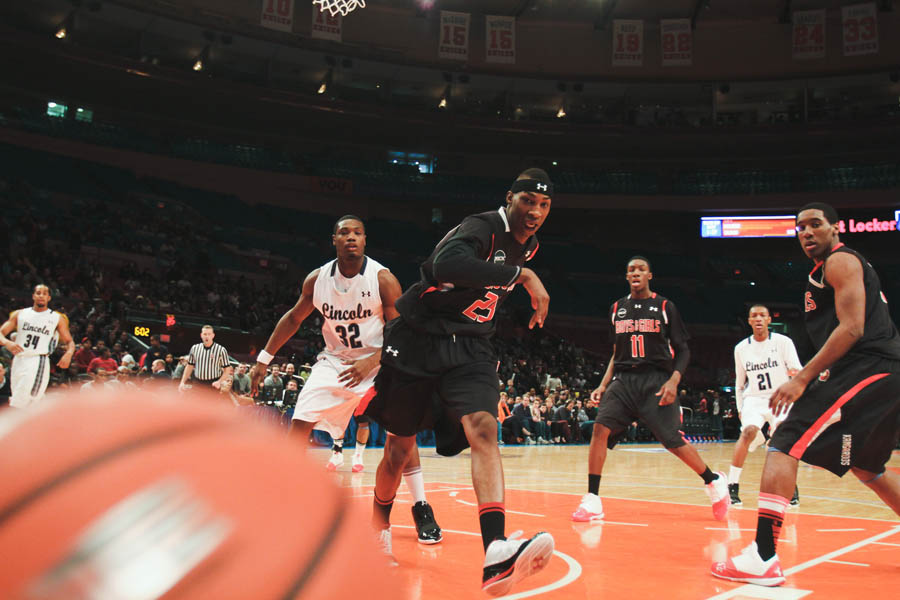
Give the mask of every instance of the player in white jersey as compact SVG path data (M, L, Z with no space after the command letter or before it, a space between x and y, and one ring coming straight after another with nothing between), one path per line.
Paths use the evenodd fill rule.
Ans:
M789 337L769 331L771 317L767 306L756 304L749 309L748 321L754 333L736 345L734 351L736 379L735 390L737 405L742 425L741 435L735 447L728 479L730 496L732 505L740 505L739 488L739 479L747 454L757 448L764 440L762 429L765 423L769 423L771 435L779 424L787 417L787 412L775 417L769 406L770 397L774 391L802 368L795 346ZM796 490L793 505L799 502Z
M365 255L366 234L364 224L358 216L346 215L336 222L332 238L338 257L310 273L303 282L299 302L281 317L251 372L251 390L258 390L258 385L274 355L296 332L303 321L317 308L323 318L322 332L326 347L319 355L297 399L290 433L306 445L312 428L324 430L336 440L341 440L351 417L373 385L375 376L380 368L384 323L399 316L394 305L402 290L398 280L388 269ZM414 500L413 511L420 542L429 544L441 541L441 532L425 499L424 486L418 452L414 452L403 471ZM343 461L341 447L336 445L330 465L336 469ZM362 470L362 448L358 444L354 464L354 471ZM386 450L391 446L389 437Z
M13 355L11 378L11 390L10 407L23 408L42 400L49 382L50 370L49 357L55 350L58 342L62 342L66 347L66 351L57 364L60 369L67 370L75 350L75 345L70 333L67 316L48 308L51 298L49 287L38 284L33 291L33 306L12 312L9 318L0 328L0 345L8 349ZM13 331L17 332L14 341L7 338Z

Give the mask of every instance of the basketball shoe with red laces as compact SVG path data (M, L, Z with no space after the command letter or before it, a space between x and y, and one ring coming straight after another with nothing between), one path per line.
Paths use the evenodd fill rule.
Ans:
M759 554L756 542L753 542L739 554L722 562L714 562L711 568L711 573L716 577L732 581L754 584L764 586L778 586L784 583L785 579L778 556L774 555L768 560L763 560Z

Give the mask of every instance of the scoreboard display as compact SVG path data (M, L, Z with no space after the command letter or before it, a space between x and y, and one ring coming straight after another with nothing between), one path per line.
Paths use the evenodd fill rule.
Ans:
M776 216L717 216L701 217L701 238L776 238L795 237L795 215L778 215Z

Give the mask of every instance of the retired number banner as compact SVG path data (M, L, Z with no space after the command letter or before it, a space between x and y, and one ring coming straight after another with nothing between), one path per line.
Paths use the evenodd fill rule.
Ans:
M342 15L339 13L333 16L328 11L321 11L314 7L313 11L311 33L311 38L330 40L339 42L342 41Z
M486 15L486 62L514 64L516 48L515 41L515 17Z
M798 11L793 13L792 52L793 58L798 60L807 59L823 58L826 54L825 35L825 28L826 10Z
M877 12L875 3L870 3L842 7L843 21L843 51L845 56L854 56L878 53L879 48L877 24Z
M468 49L470 14L446 11L441 11L439 44L438 53L439 58L451 59L464 61L468 60Z
M289 32L293 31L293 10L294 0L262 0L262 7L260 23L264 27L280 31Z
M642 66L643 60L643 20L614 20L612 66Z
M690 19L671 19L660 21L661 47L661 66L690 66L692 62L692 32Z

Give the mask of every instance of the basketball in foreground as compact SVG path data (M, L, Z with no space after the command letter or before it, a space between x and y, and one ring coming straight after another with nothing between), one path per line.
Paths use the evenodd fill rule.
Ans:
M29 410L7 409L0 418L0 598L220 599L239 598L265 599L396 598L395 587L385 579L367 521L352 511L342 492L281 432L241 418L233 410L205 402L135 393L126 396L66 397Z

